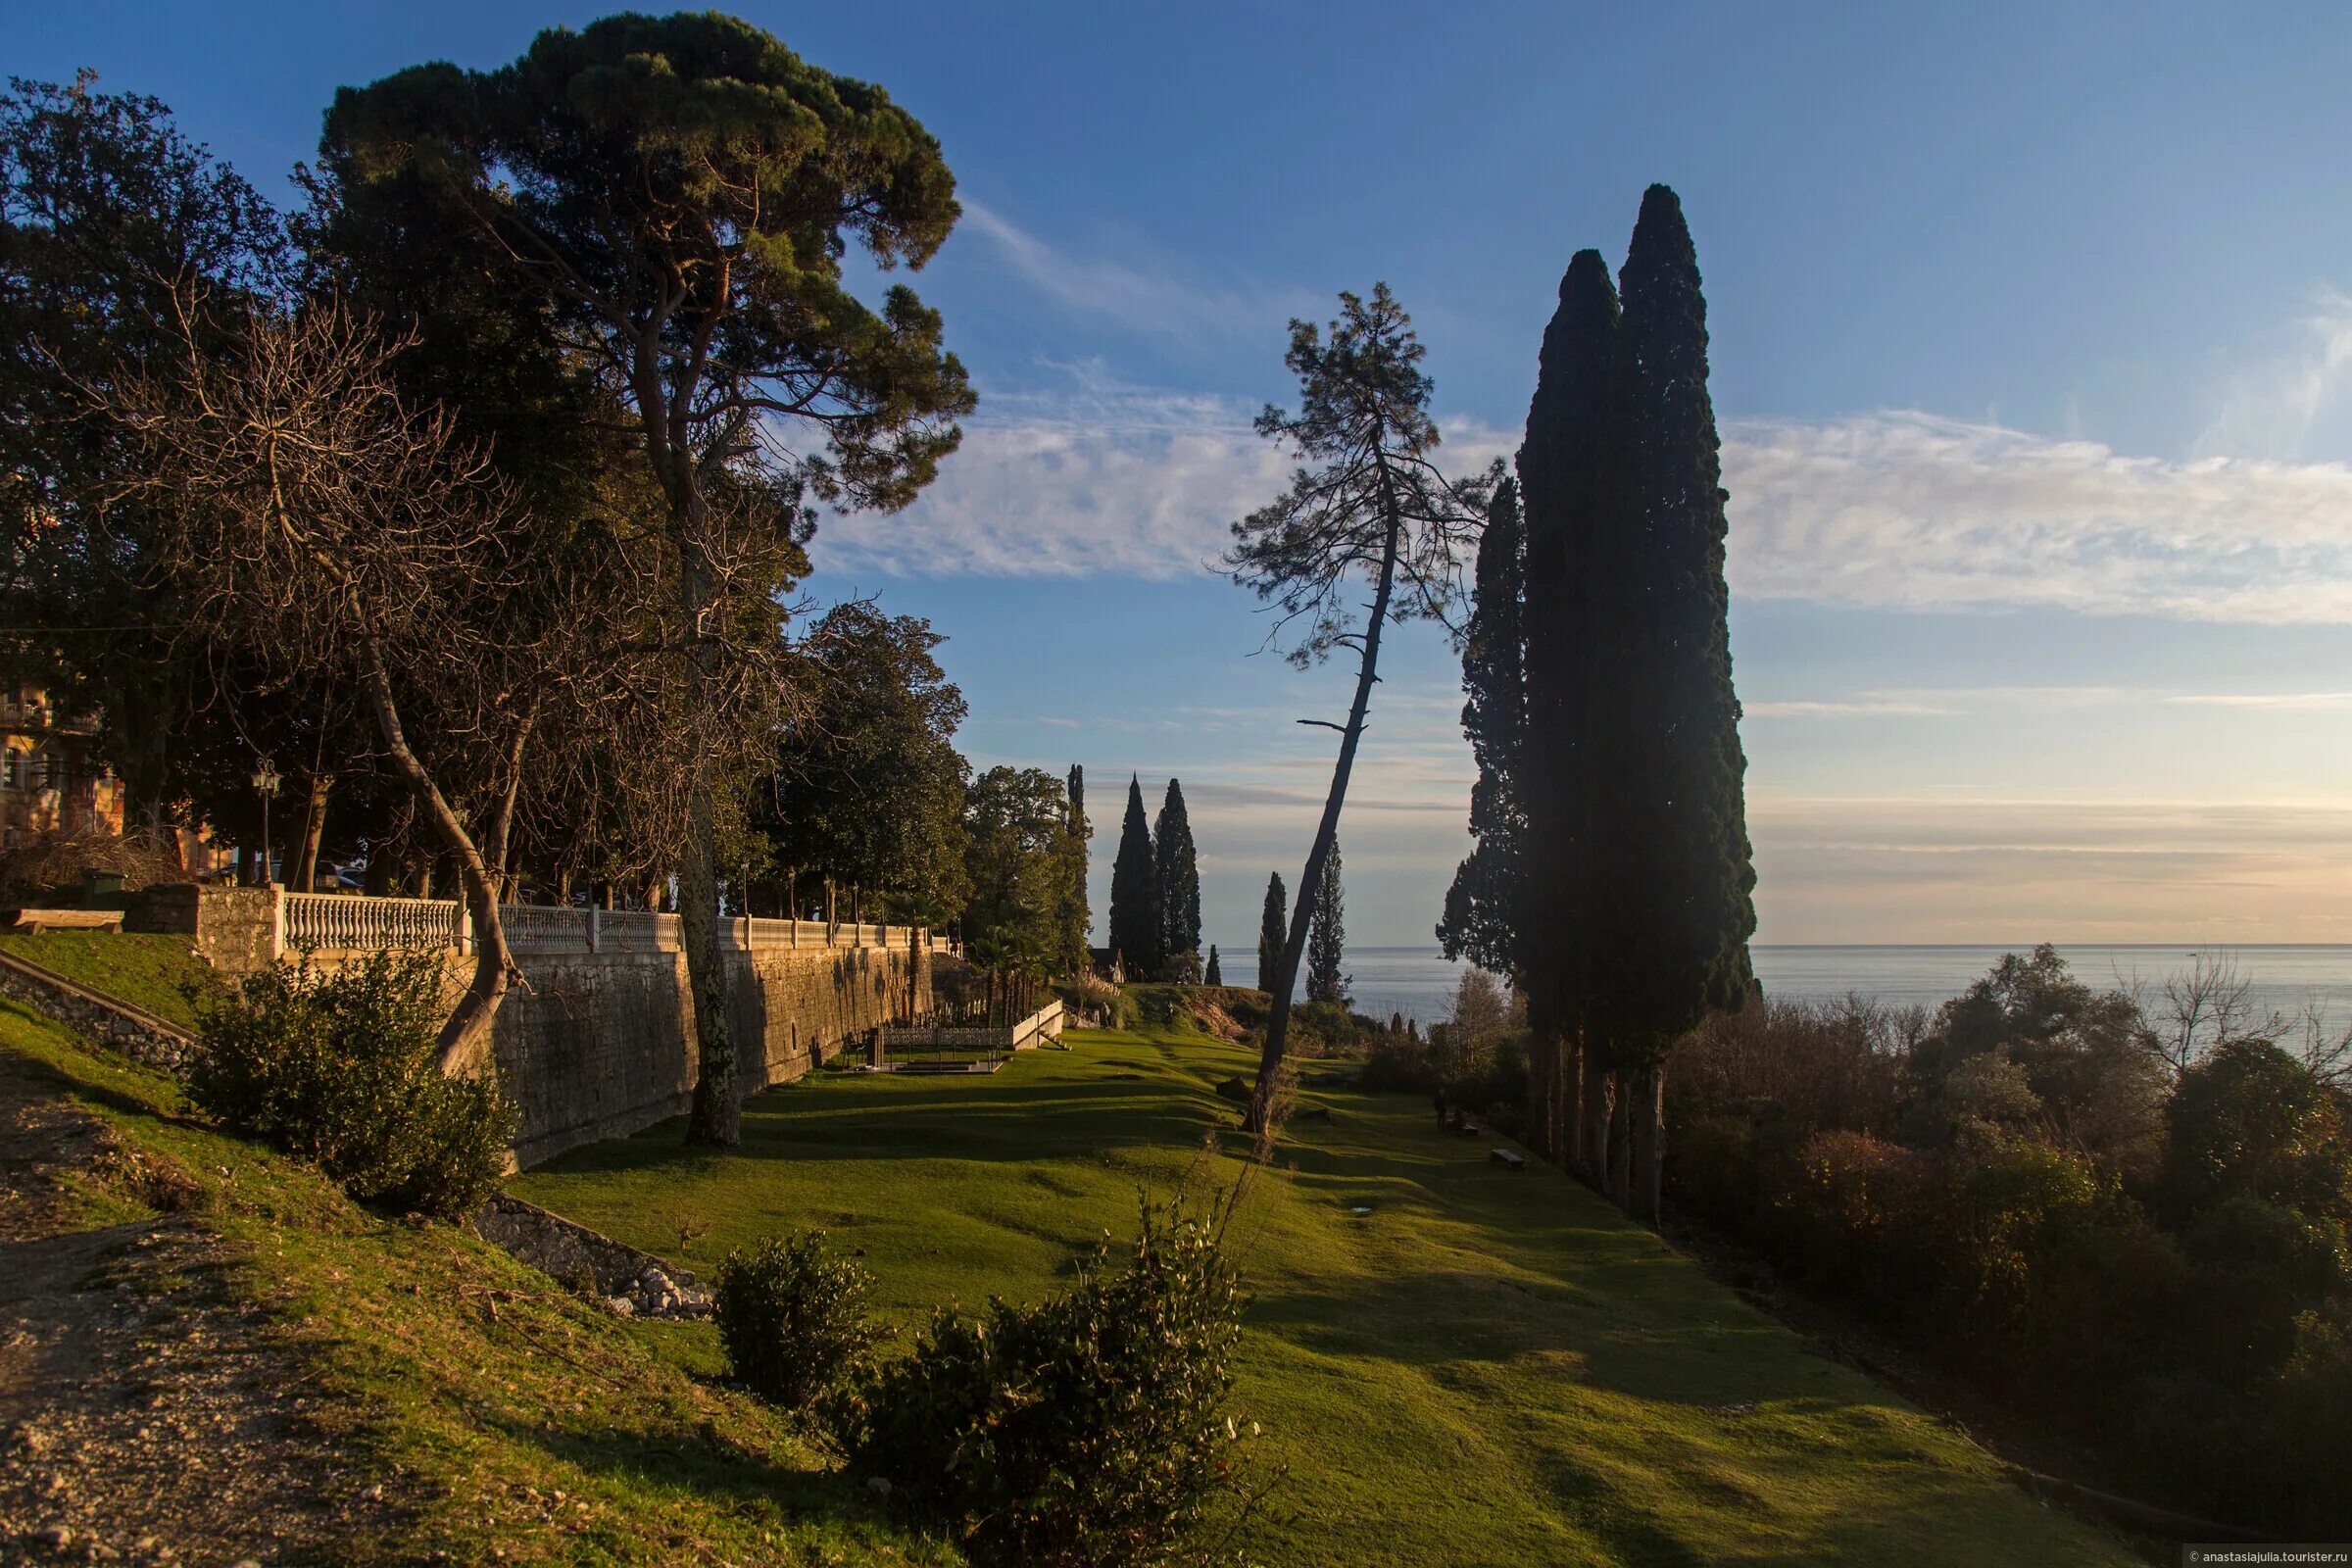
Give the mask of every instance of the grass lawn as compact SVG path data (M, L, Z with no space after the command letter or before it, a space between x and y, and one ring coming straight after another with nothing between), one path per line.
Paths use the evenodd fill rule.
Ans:
M63 1232L88 1235L155 1220L158 1199L221 1242L224 1261L212 1284L283 1360L285 1381L311 1394L311 1418L362 1482L375 1477L386 1500L327 1555L285 1559L374 1564L953 1564L956 1555L874 1518L860 1488L835 1473L789 1424L752 1399L692 1376L658 1331L585 1304L459 1227L408 1223L357 1207L319 1174L181 1117L175 1086L0 998L0 1098L65 1102L102 1121L126 1156L56 1173L67 1187ZM92 1312L120 1309L92 1279ZM7 1247L44 1248L46 1237L8 1237ZM189 1467L186 1486L217 1484ZM267 1526L269 1497L251 1504Z
M220 987L221 978L192 952L185 937L164 934L80 931L0 934L0 949L89 988L121 1000L182 1027L193 1026L193 1009L183 987L206 991Z
M1280 1177L1260 1184L1241 1232L1252 1300L1241 1361L1236 1413L1264 1423L1254 1461L1288 1475L1247 1544L1269 1567L1484 1564L2070 1565L2134 1562L2114 1540L2035 1503L2000 1478L1990 1458L1893 1395L1821 1355L1571 1181L1534 1166L1516 1174L1485 1162L1487 1143L1441 1135L1421 1102L1321 1085L1309 1077L1303 1102L1330 1107L1331 1123L1295 1122ZM1035 1297L1055 1287L1096 1238L1131 1235L1138 1188L1166 1192L1231 1109L1209 1086L1251 1065L1243 1051L1182 1028L1071 1034L1072 1051L1025 1053L993 1076L817 1075L747 1105L742 1149L726 1154L682 1150L677 1123L575 1152L515 1181L519 1195L709 1274L729 1249L785 1227L821 1226L876 1273L884 1311L909 1329L936 1303ZM641 1329L681 1365L715 1364L711 1330Z

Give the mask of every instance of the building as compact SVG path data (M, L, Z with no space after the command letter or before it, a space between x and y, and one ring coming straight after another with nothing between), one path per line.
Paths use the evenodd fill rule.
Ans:
M54 710L43 688L23 683L0 697L0 845L14 846L28 836L53 832L122 834L123 819L123 788L97 754L98 729L94 719L63 717Z

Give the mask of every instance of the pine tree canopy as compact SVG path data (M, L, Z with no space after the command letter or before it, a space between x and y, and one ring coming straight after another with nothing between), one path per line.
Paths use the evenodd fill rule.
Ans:
M1279 872L1270 875L1264 900L1258 943L1258 988L1269 993L1274 989L1290 922L1286 889Z
M1161 947L1164 926L1160 906L1155 860L1138 778L1131 777L1130 793L1112 873L1109 934L1111 945L1130 974L1142 977L1156 976L1165 956Z
M1155 875L1161 912L1160 952L1166 963L1181 964L1189 954L1196 964L1200 947L1200 899L1197 853L1179 781L1171 777L1154 828Z

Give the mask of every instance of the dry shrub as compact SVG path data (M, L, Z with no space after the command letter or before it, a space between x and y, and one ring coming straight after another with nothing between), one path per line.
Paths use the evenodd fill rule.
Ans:
M0 900L23 906L71 896L77 903L85 870L97 869L121 874L125 891L185 878L186 873L173 856L137 840L91 828L74 832L57 830L29 835L0 852Z

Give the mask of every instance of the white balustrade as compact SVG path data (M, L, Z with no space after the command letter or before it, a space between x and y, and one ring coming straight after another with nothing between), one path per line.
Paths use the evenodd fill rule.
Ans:
M287 947L368 951L451 947L456 940L459 906L453 901L288 893L284 895L284 940Z
M463 924L459 901L284 893L284 946L347 952L456 947ZM683 950L680 915L638 910L596 910L570 906L502 905L499 912L508 943L518 952L677 952ZM954 952L949 938L906 926L846 925L829 930L823 922L765 917L737 917L717 922L720 945L739 950L885 947Z

